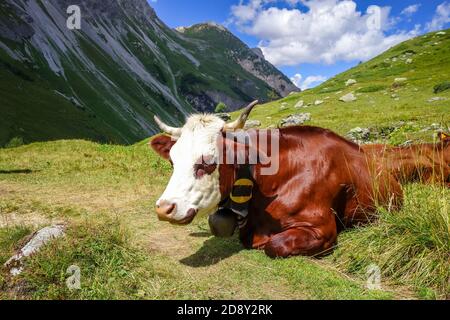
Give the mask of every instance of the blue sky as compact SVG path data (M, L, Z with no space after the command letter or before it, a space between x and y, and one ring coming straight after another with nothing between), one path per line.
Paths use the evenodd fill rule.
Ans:
M349 1L329 0L148 0L160 18L170 27L187 26L197 23L211 21L223 24L250 47L261 47L267 59L275 65L289 77L294 79L297 85L303 88L311 87L355 65L361 61L365 61L382 52L395 44L417 35L436 30L450 27L450 0L404 0L400 1L374 0Z

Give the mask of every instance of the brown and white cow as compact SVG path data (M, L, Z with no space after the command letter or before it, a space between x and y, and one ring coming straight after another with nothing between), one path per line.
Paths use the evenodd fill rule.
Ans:
M401 183L420 182L430 184L432 183L450 186L450 136L442 132L438 132L438 143L428 143L414 144L402 147L396 147L383 144L369 144L360 146L368 156L377 158L379 163L397 179Z
M252 196L248 203L248 216L239 230L241 243L247 248L263 249L271 257L286 257L296 255L319 255L328 251L336 244L338 232L344 228L370 221L379 205L396 209L402 204L402 189L392 176L379 170L380 165L371 161L357 145L328 130L307 126L298 126L264 132L270 145L276 139L279 144L278 171L271 175L260 174L269 164L259 162L251 166ZM243 165L235 161L221 163L221 153L239 149L240 142L229 138L227 131L242 128L254 104L248 106L235 122L228 124L214 115L192 115L182 128L173 128L156 119L162 130L171 136L159 135L150 142L153 149L173 164L173 174L164 192L156 204L158 219L176 224L189 224L196 215L214 214L220 204L228 199ZM251 147L243 146L244 157L248 160ZM255 130L252 134L257 135L262 131Z

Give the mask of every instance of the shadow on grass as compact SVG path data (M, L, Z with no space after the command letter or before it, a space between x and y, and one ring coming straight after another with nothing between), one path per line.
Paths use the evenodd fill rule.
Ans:
M180 260L182 264L193 267L203 267L210 266L216 264L222 260L230 257L244 249L240 243L237 237L225 238L211 237L204 242L202 247L195 253L187 257Z
M203 232L193 232L188 235L194 237L198 238L202 238L202 237L206 238L211 236L213 235L209 232L205 232L207 231Z
M30 174L34 172L33 170L29 169L16 169L14 170L0 170L0 174Z

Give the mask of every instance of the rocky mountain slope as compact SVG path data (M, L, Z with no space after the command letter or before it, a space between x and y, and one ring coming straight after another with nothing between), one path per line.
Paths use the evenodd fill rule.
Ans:
M158 114L169 123L180 124L187 114L196 111L211 111L220 100L234 109L255 98L265 101L286 95L296 87L276 69L222 27L210 24L181 33L169 28L160 20L145 0L126 0L104 1L82 0L8 0L0 2L0 120L0 146L17 136L26 142L66 138L86 138L104 142L129 143L139 140L157 131L152 119L154 114ZM66 11L70 5L79 5L81 12L81 30L71 30L65 25L69 15ZM207 38L213 33L218 36Z
M423 35L399 44L376 57L330 79L319 86L255 108L251 115L252 123L265 127L273 127L304 123L329 128L360 143L375 142L387 142L393 144L426 141L432 141L438 130L450 131L450 29Z

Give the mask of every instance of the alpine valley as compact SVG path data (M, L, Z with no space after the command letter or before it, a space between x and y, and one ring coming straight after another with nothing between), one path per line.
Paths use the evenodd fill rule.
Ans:
M258 49L251 49L221 25L209 23L174 29L167 27L158 17L145 0L1 0L0 8L0 147L14 139L21 139L25 143L60 139L79 138L111 143L130 144L158 132L152 116L156 113L169 124L180 125L187 115L194 112L213 111L219 102L225 103L231 111L255 99L265 102L284 97L297 89L291 81L266 60ZM71 4L80 7L81 28L72 30L67 27L67 9Z

